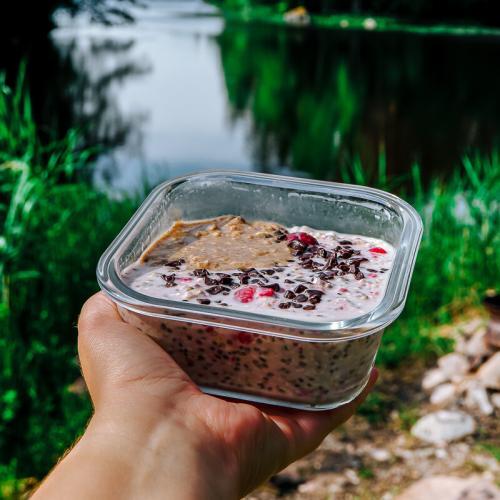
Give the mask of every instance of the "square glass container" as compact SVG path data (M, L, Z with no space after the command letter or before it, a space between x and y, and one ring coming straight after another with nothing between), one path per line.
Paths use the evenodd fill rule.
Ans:
M330 409L350 401L360 393L367 382L378 348L384 328L398 317L404 306L422 232L422 222L416 211L407 203L392 194L366 187L262 174L214 171L174 179L156 187L102 256L98 264L97 276L100 287L117 303L122 318L155 339L206 393L251 401L312 410ZM383 239L395 248L394 260L383 299L377 307L368 313L348 320L319 322L303 320L158 298L145 295L127 286L121 277L123 270L139 259L143 252L177 220L191 221L227 215L238 215L250 220L267 220L288 226L304 226Z

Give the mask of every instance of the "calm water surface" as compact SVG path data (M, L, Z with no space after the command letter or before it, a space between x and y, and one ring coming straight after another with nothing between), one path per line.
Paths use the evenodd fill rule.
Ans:
M414 35L349 32L224 23L210 7L197 0L169 1L147 0L147 8L133 10L137 21L132 25L107 27L90 23L82 16L75 20L59 17L59 27L51 33L52 63L45 71L45 108L38 114L45 127L78 126L84 130L86 141L106 147L99 155L93 181L99 185L129 190L197 170L220 168L274 172L338 180L341 170L357 157L373 172L385 161L390 175L407 175L412 163L419 160L425 172L450 172L465 154L488 154L500 144L500 71L500 38L423 37Z

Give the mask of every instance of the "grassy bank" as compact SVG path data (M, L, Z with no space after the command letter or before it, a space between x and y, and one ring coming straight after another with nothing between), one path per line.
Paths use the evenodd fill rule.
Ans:
M304 22L298 21L294 22L286 19L287 6L282 2L271 5L261 5L257 3L247 2L240 5L222 0L211 0L211 3L217 6L225 18L231 21L243 22L264 23L279 25L313 26L332 29L347 30L392 31L427 35L431 34L438 35L465 36L500 36L500 28L483 26L474 24L457 24L438 22L432 23L424 21L417 23L397 17L367 14L337 13L308 13L308 20Z
M91 167L92 153L81 149L77 132L71 131L63 141L48 145L40 144L30 105L21 81L17 89L9 89L0 83L0 442L0 488L12 488L12 478L42 477L83 429L90 412L88 398L69 392L67 388L79 375L76 353L76 318L84 299L96 290L95 265L100 254L128 218L136 204L135 200L112 200L78 179ZM426 357L441 353L449 347L449 341L434 336L434 326L447 322L461 308L478 303L487 288L499 288L500 264L500 209L500 157L487 159L465 159L453 176L445 181L436 179L427 187L423 188L418 165L413 168L413 188L403 194L423 215L425 231L407 306L400 320L386 332L378 362L389 368L414 356ZM378 173L370 178L357 162L342 175L346 181L399 190L403 189L388 180L382 159Z
M42 476L81 431L90 413L88 399L68 392L67 388L79 375L76 353L76 319L83 300L96 290L95 265L100 254L131 213L133 202L128 201L110 203L107 198L79 180L81 172L88 167L90 152L80 148L77 132L73 131L62 141L48 145L40 144L29 101L23 90L23 83L21 78L18 88L11 90L0 82L0 407L0 480L11 477Z

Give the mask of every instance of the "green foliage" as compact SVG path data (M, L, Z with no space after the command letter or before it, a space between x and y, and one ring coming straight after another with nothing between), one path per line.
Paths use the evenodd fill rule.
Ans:
M448 39L431 40L413 36L342 33L319 29L295 30L279 27L272 29L267 26L230 23L217 38L232 119L247 129L254 162L268 171L280 173L280 167L285 165L301 175L328 180L344 179L343 170L352 172L353 164L358 171L356 182L367 183L387 165L387 173L405 175L405 179L390 177L389 188L400 186L402 180L411 181L408 175L414 162L418 162L427 180L433 171L451 171L470 151L487 155L500 141L497 124L500 106L496 106L500 77L488 70L491 58L497 57L496 45L481 41L476 44L459 44Z
M327 16L343 13L345 17L349 15L380 16L387 16L396 17L413 22L471 22L494 26L500 26L500 18L497 13L493 12L489 0L443 0L439 2L432 0L284 0L277 2L270 0L211 0L225 10L249 9L274 12L281 12L301 6L305 7L309 13L314 15Z
M99 255L129 216L133 208L133 201L110 202L107 197L78 181L78 171L88 163L89 151L79 151L76 131L71 131L63 141L45 147L39 143L28 96L23 92L22 78L13 92L2 84L0 95L0 309L0 454L0 475L15 472L16 477L42 476L82 430L90 413L89 400L67 392L67 386L78 377L79 371L75 356L76 336L75 322L82 302L96 290L95 267Z

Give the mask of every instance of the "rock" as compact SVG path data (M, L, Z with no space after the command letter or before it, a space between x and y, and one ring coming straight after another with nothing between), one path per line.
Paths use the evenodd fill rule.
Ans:
M360 480L358 475L356 471L353 469L346 469L344 472L345 481L347 484L351 484L356 486L360 484Z
M490 354L491 354L491 350L488 345L486 341L486 327L480 327L473 335L465 344L463 353L468 356L474 358L481 358Z
M490 415L493 413L494 409L492 405L489 400L486 390L483 385L477 381L472 381L467 385L466 396L464 402L467 407L471 409L477 409L484 415Z
M500 409L500 393L495 393L491 395L491 402L495 408Z
M373 30L377 27L377 23L375 19L371 18L365 18L363 22L363 27L367 30Z
M378 462L385 462L390 460L392 455L391 454L388 450L381 448L373 448L373 449L369 451L369 456L373 459Z
M441 410L436 412L426 415L417 421L411 430L412 435L423 441L435 444L443 444L460 439L474 432L476 427L474 419L466 413L459 411L453 411Z
M475 332L485 324L485 320L481 318L475 318L471 320L461 324L458 327L459 329L464 335L469 336L473 335Z
M500 351L495 354L479 368L476 376L479 381L486 387L491 389L500 390Z
M498 320L495 322L491 321L489 325L488 330L486 334L486 341L491 348L500 349L500 326Z
M309 14L305 8L300 6L286 12L284 15L284 21L290 24L301 25L309 25L311 20Z
M438 406L446 406L455 400L456 394L456 390L454 385L450 383L446 383L438 386L434 390L431 395L430 400L431 404Z
M431 390L442 383L447 381L447 377L441 370L436 368L437 369L432 369L426 372L422 381L422 388L427 391Z
M435 476L419 480L394 499L396 500L426 500L430 499L441 500L495 500L500 499L500 490L490 481L474 476L467 478L462 478L450 476Z
M464 375L466 375L470 368L470 365L467 359L463 354L455 353L451 353L441 357L438 361L438 365L441 370L447 378L453 381L458 381L462 379Z

